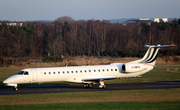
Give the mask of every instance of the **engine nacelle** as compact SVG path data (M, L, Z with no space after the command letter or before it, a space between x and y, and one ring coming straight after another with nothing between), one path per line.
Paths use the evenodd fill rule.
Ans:
M122 66L122 70L124 73L137 72L147 69L147 66L143 64L135 63L126 63L128 64L123 64Z

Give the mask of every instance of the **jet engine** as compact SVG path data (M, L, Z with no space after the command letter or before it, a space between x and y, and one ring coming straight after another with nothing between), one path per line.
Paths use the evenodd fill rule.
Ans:
M126 73L137 72L147 69L147 66L143 64L135 63L126 63L128 64L123 64L122 67L122 72Z

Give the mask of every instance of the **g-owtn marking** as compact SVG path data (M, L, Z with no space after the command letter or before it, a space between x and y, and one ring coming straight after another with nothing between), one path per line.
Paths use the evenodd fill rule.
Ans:
M146 53L142 59L127 63L114 63L107 65L84 66L79 66L63 67L59 67L39 68L27 68L22 70L18 73L10 77L3 81L3 83L7 86L14 86L14 90L16 91L18 90L17 86L19 85L17 84L36 83L53 82L57 82L61 81L77 83L83 83L85 87L89 87L90 88L95 84L100 84L99 87L102 88L106 88L106 86L104 83L105 80L119 79L124 78L136 77L141 75L153 69L155 65L157 54L160 47L164 47L175 46L173 45L146 45L146 47L150 47L149 48Z

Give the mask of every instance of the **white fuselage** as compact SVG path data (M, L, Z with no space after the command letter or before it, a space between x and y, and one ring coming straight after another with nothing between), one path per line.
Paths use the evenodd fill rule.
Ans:
M21 71L26 72L28 72L28 74L17 74L10 77L3 82L4 83L8 86L17 86L17 84L34 83L54 82L65 81L65 82L84 83L95 83L96 81L96 79L104 79L104 80L121 78L130 77L135 77L145 73L153 69L153 66L144 64L141 64L142 67L143 65L143 69L141 71L129 72L124 72L122 71L122 67L123 63L119 63L117 64L104 65L86 66L81 66L63 67L58 67L40 68L29 68L21 70ZM134 64L137 65L139 64Z

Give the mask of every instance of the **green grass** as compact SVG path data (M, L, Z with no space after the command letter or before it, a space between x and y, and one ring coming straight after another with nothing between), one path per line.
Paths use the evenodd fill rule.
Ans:
M39 94L32 94L12 95L0 95L0 105L12 105L31 104L40 104L57 103L61 103L84 102L105 102L114 101L112 102L118 101L122 101L131 102L136 101L141 102L150 101L148 102L155 101L153 102L160 101L180 101L180 89L154 89L150 90L125 90L111 91L107 91L87 92L75 92L63 93L59 93Z
M55 110L59 109L68 110L103 110L110 110L108 109L115 110L125 110L123 109L130 110L150 110L154 109L159 110L179 110L180 105L180 101L162 101L160 102L92 102L74 103L61 103L45 104L27 105L4 105L0 106L0 109L3 110L15 110L19 109L24 110L34 110L38 109L39 110L48 109Z

